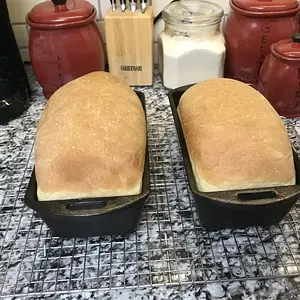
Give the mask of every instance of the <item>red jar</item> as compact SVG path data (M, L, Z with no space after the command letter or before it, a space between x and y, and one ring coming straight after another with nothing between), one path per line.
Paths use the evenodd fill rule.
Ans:
M230 0L230 5L232 10L229 15L224 28L224 34L226 39L227 49L227 56L225 68L225 76L231 78L239 80L252 85L255 87L257 83L259 71L265 58L270 52L270 46L274 43L280 40L290 38L292 34L299 31L299 23L297 15L300 9L299 4L297 0Z
M282 40L271 46L271 52L265 60L260 71L258 83L258 91L262 93L269 101L279 114L288 118L300 117L300 33L293 35L293 39Z
M94 71L103 71L105 66L105 62L103 41L98 28L94 21L96 15L96 11L95 7L85 0L52 0L41 3L35 6L27 15L26 20L30 27L29 49L30 57L34 72L43 89L44 96L48 98L60 87L70 81L81 76Z

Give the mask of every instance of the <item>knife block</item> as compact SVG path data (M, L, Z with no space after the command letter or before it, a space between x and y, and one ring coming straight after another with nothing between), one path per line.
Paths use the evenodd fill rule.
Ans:
M143 85L153 85L153 79L153 12L152 7L148 6L144 14L139 9L133 13L128 10L124 12L118 9L114 13L110 8L104 17L107 53L110 73L118 76L130 85L140 86Z

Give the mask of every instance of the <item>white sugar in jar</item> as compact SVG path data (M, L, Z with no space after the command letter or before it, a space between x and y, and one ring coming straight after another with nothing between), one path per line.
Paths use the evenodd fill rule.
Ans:
M165 27L159 38L159 68L163 81L164 87L171 89L186 85L200 82L204 80L223 77L225 55L226 51L224 38L220 30L220 26L224 12L222 8L218 5L208 1L190 0L184 0L171 3L164 8L163 13L163 18L165 22Z

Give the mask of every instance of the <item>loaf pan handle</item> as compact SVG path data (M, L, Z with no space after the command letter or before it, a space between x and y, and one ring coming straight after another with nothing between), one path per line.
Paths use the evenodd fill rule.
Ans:
M74 211L91 210L100 209L100 210L106 207L108 203L106 202L108 201L100 200L94 200L96 201L88 202L81 202L69 203L66 205L66 209L70 211Z
M255 190L243 190L227 191L221 192L203 193L199 194L199 192L195 193L200 196L205 197L208 199L213 199L221 203L233 204L256 205L265 205L270 204L276 202L287 201L298 198L300 197L300 190L299 186L295 185L293 186L286 186L270 188L263 188Z
M240 200L245 201L249 201L267 199L274 199L279 197L277 193L274 191L267 191L249 192L242 192L242 191L237 193L237 198Z

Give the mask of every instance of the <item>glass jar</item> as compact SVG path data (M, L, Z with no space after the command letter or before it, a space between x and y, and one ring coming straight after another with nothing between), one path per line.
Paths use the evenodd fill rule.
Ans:
M224 37L220 30L220 26L224 12L221 6L208 1L190 0L186 0L171 3L164 8L163 13L163 18L165 22L165 27L159 38L159 68L163 81L164 87L171 89L186 85L200 82L209 79L223 77L225 56L226 50Z

